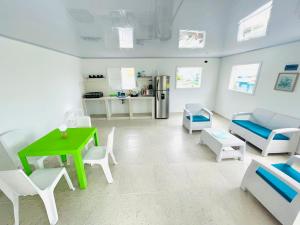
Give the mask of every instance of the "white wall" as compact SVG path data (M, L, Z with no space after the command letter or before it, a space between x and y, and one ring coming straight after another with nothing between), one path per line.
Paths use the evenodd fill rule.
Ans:
M106 76L108 67L135 67L136 71L145 70L147 75L155 75L157 69L161 75L167 75L171 76L170 87L170 112L182 112L185 104L188 103L198 102L213 110L215 104L216 90L218 76L218 72L220 60L217 58L211 58L207 59L201 58L196 59L194 58L135 58L131 59L82 59L82 74L85 76L89 74L103 74ZM202 85L200 89L175 89L175 75L177 66L199 66L203 68ZM207 64L204 63L205 60L209 60Z
M0 104L1 108L0 113L0 133L13 129L27 129L34 132L35 137L39 137L60 125L63 119L64 112L69 108L81 106L81 89L80 60L77 58L45 49L31 45L4 38L0 38Z
M286 64L293 63L300 64L300 42L290 44L264 49L222 58L220 69L217 97L215 111L230 119L233 113L241 111L251 111L257 107L261 107L278 112L300 118L300 83L299 81L293 93L277 91L274 90L274 86L279 72L283 72ZM256 91L253 96L228 90L228 88L230 77L231 69L233 65L240 64L255 63L253 62L260 62L262 63L257 86Z

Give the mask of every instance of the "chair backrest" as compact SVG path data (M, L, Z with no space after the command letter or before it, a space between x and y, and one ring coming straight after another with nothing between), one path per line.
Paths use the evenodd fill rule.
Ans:
M254 110L251 116L250 120L261 125L265 127L267 127L267 125L271 120L275 114L274 112L261 108L258 108Z
M0 141L5 150L17 168L17 167L21 166L21 163L18 156L18 152L33 142L33 134L27 131L23 130L13 130L3 133L0 137Z
M28 177L22 170L18 169L19 170L12 170L0 171L0 189L7 195L12 192L20 196L31 195L32 195L36 194L39 189L38 188Z
M113 151L113 143L115 128L114 126L108 135L106 147L106 154L108 154L108 153Z
M76 120L76 127L82 127L80 128L88 127L92 127L91 120L92 119L88 116L84 116L82 117L78 117Z
M91 123L90 119L86 119L86 117L84 117L84 114L82 110L80 109L74 109L66 112L64 117L66 118L64 120L67 127L73 128L78 127L91 127Z
M185 107L187 109L194 115L202 114L202 110L203 106L201 104L197 104L193 103L194 104L186 104Z

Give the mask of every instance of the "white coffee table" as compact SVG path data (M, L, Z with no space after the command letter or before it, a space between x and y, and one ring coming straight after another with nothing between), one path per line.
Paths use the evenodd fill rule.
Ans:
M200 144L205 144L217 155L216 159L218 163L219 162L223 159L230 158L237 158L240 160L244 160L245 151L246 149L246 143L235 136L229 133L229 132L222 129L214 128L207 128L202 131L200 139Z

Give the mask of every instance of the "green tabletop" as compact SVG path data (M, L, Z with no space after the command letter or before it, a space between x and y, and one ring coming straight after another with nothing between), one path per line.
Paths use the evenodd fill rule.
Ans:
M25 172L29 175L32 171L27 159L27 157L32 156L47 156L56 155L60 156L64 162L66 159L66 155L70 155L73 157L75 166L76 168L79 185L81 189L85 189L87 186L87 182L83 163L81 150L82 151L91 138L94 138L95 146L99 145L98 132L96 128L67 128L67 138L62 138L60 131L56 129L34 142L22 150L18 153Z

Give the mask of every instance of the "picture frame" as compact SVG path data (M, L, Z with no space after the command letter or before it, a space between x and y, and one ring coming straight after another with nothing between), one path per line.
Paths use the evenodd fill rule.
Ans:
M283 73L279 73L275 84L274 90L290 92L292 92L294 91L298 80L299 74L298 72L292 72L294 73L288 72L281 72Z

